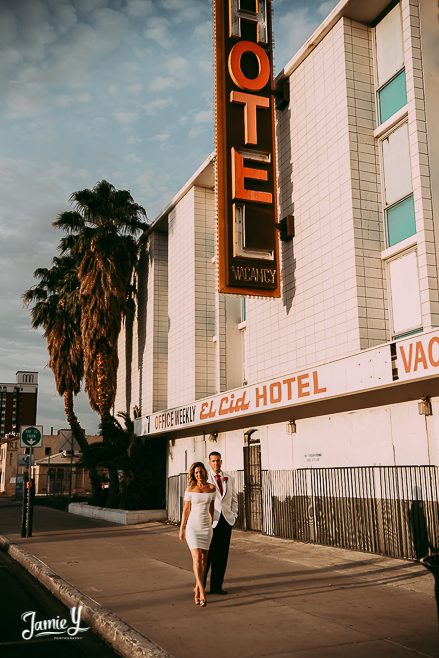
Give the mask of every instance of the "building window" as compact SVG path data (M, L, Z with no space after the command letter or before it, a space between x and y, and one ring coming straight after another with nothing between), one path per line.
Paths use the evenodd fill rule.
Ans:
M378 102L380 123L383 123L392 116L407 103L405 70L402 70L390 81L378 90Z
M402 241L416 233L416 228L413 195L411 195L405 199L386 209L386 218L387 230L388 246L392 246Z
M398 3L377 25L375 31L376 60L379 118L381 124L407 103L406 82L402 33L402 20L400 7Z
M383 171L384 195L384 206L386 225L387 246L392 246L416 233L416 227L410 159L408 128L407 123L403 123L381 140Z
M388 268L391 303L393 337L397 337L415 331L422 329L422 321L419 286L417 256L416 250L412 250L404 253L388 262Z

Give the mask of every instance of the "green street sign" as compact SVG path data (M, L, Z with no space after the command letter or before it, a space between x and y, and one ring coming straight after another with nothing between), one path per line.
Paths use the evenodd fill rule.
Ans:
M20 447L29 447L31 448L40 446L42 444L42 440L43 430L42 426L22 426L21 431Z

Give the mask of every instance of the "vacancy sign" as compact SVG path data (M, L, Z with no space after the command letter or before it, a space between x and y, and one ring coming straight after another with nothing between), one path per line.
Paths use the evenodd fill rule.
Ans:
M43 430L43 426L21 426L20 435L20 447L31 448L38 447L42 445Z
M397 367L399 380L410 380L439 375L439 329L433 331L396 342Z
M217 157L216 181L218 220L219 292L274 297L280 296L280 289L277 223L277 197L274 115L271 0L257 0L254 4L244 0L214 0L215 84L216 149Z

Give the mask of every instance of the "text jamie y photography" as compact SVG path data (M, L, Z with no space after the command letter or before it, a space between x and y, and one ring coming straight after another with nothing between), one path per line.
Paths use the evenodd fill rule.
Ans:
M38 620L35 611L27 611L21 615L21 619L28 626L22 632L22 638L25 640L30 640L34 638L46 636L53 636L54 639L81 639L80 634L89 630L89 627L81 627L81 620L82 606L70 608L70 618L62 618L58 616L54 618Z

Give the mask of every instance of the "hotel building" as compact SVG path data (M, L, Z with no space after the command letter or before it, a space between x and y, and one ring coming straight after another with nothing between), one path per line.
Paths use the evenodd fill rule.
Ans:
M168 482L168 517L178 521L188 468L194 460L207 461L210 450L221 451L225 470L235 474L240 504L239 527L284 537L404 557L419 557L439 543L439 277L439 128L435 117L438 104L437 7L429 0L372 1L342 0L278 75L276 121L279 220L288 217L288 229L280 237L281 295L278 299L218 293L215 179L215 156L210 156L157 218L149 230L138 278L139 294L136 319L121 332L116 412L138 408L137 433L168 444L164 468Z

